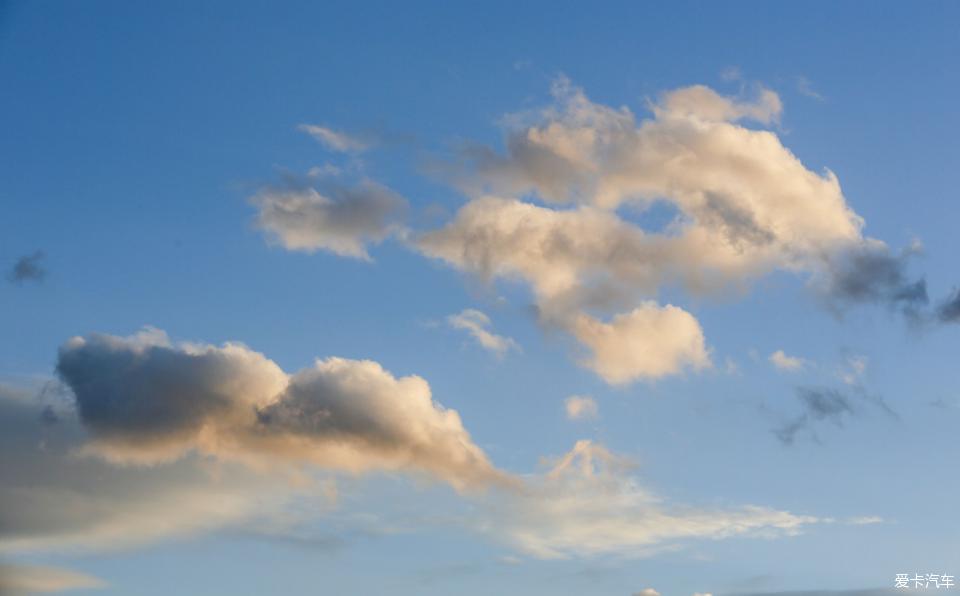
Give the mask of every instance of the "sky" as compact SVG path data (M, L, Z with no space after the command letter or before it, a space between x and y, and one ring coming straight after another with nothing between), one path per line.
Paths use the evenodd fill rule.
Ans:
M951 2L599 3L184 2L0 2L0 594L318 594L879 595L957 590L930 578L960 575L960 520L958 516L960 273L957 268L960 5Z

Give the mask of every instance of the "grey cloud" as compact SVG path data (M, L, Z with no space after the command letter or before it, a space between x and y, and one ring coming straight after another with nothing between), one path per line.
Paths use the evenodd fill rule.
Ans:
M29 281L40 282L44 280L47 275L47 270L43 267L42 262L45 258L45 252L38 250L31 254L22 256L18 259L8 274L8 280L14 283L21 284Z
M955 289L952 294L938 305L936 313L938 320L943 323L955 323L960 322L960 289Z
M73 408L62 402L46 403L32 392L0 385L0 504L0 553L111 549L166 537L211 530L257 517L287 501L296 491L287 480L275 474L253 473L241 467L227 464L212 466L198 458L187 458L174 464L150 468L112 465L100 459L80 455L89 438ZM57 424L45 424L41 414L47 407L57 412Z
M830 422L841 428L846 419L860 415L862 411L861 404L867 404L882 411L893 418L899 417L881 397L870 394L861 388L855 387L848 393L836 389L823 387L797 387L796 396L803 412L773 431L775 436L785 445L792 445L795 441L797 434L803 431L808 431L817 439L815 428L820 422Z
M401 222L407 207L407 201L392 190L369 180L365 180L356 185L347 185L332 182L316 187L309 186L284 189L266 188L250 200L258 209L257 224L270 238L289 250L312 252L323 250L343 256L369 260L367 245L381 242L392 234L402 232Z
M898 310L911 319L919 320L929 301L925 279L910 279L907 271L908 261L911 251L896 255L890 253L886 246L879 243L866 243L852 249L837 252L827 260L828 269L825 289L829 302L840 307L860 303L884 304Z

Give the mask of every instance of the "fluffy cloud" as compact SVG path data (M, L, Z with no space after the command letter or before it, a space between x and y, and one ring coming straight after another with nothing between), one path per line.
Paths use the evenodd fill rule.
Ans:
M661 596L659 592L652 588L645 588L636 593L632 596Z
M554 87L555 104L533 115L533 125L516 127L507 137L507 155L475 150L465 165L471 169L469 180L480 186L505 191L515 196L531 191L548 202L576 202L611 209L628 201L641 209L660 199L676 205L693 225L719 231L718 242L753 249L772 244L780 253L805 252L860 239L861 220L846 204L836 177L828 171L821 175L807 170L771 131L746 128L735 121L745 119L769 123L780 113L780 101L774 92L765 90L753 101L724 97L701 85L667 93L652 106L653 118L639 121L627 108L616 109L591 102L580 89L562 80Z
M804 359L797 357L789 356L782 350L777 350L770 355L768 359L773 366L779 370L791 372L801 371L806 366L806 362Z
M191 344L172 345L163 333L153 330L128 338L100 335L71 339L61 348L56 370L75 395L79 417L93 437L89 451L118 462L153 463L171 461L193 452L257 464L310 462L323 468L359 472L370 470L400 470L428 474L462 489L506 481L506 476L491 465L483 451L472 442L457 413L433 402L427 381L415 376L396 378L375 362L328 358L290 376L264 356L238 343L219 346Z
M542 321L574 334L587 332L592 316L625 314L675 286L695 295L745 289L753 279L779 269L804 274L835 309L862 302L887 304L917 321L927 301L925 282L911 280L905 269L909 252L895 256L883 242L863 236L863 219L848 206L836 176L831 171L811 172L782 142L774 131L746 126L747 121L767 126L777 123L784 108L776 92L758 87L753 95L725 96L701 84L671 91L648 103L650 116L640 119L630 110L595 103L563 77L554 84L552 105L506 118L505 151L469 144L458 160L434 168L471 197L447 226L413 237L411 245L425 255L487 280L501 278L521 280L531 286ZM380 241L391 233L392 201L365 198L370 190L332 200L314 189L260 195L260 225L289 249L329 251L367 259L366 243ZM657 361L623 363L627 356L582 361L605 378L657 378L703 362L667 353ZM636 224L634 218L658 204L674 209L675 216L661 230ZM348 150L347 136L322 127L304 127L324 143ZM672 316L686 334L688 318ZM466 329L483 329L475 318Z
M484 313L475 309L466 309L458 314L447 316L447 323L453 328L466 331L479 345L495 354L499 357L503 357L510 349L519 350L519 345L511 338L498 335L489 330L492 325L490 318Z
M370 260L366 245L381 242L390 235L401 231L399 220L407 204L404 199L389 189L371 181L364 181L354 187L328 183L324 188L266 189L253 197L252 202L258 209L257 225L267 233L271 239L287 249L311 252L323 250L342 256Z
M676 373L685 368L701 369L711 365L700 326L696 319L685 311L672 305L660 306L652 302L646 302L632 311L615 316L608 324L584 314L577 315L572 322L571 333L593 353L582 363L611 384L623 384L639 379L653 379Z
M641 487L631 473L632 463L589 441L579 441L570 452L557 460L545 474L529 478L524 491L498 504L491 513L495 521L484 524L481 529L533 557L551 559L610 554L631 557L647 556L678 545L691 539L718 539L733 536L761 536L797 534L805 525L817 522L816 518L755 506L748 506L732 509L703 509L671 506Z
M370 139L366 139L354 136L341 131L337 131L323 126L306 124L302 124L298 126L299 130L308 134L329 149L333 151L344 153L359 153L368 149L372 143Z
M761 88L754 98L725 97L702 85L671 91L650 104L652 117L638 120L630 110L597 104L563 78L554 87L554 106L509 118L505 153L474 145L444 172L472 197L446 227L419 235L414 244L423 253L483 279L518 279L530 284L543 320L569 331L600 356L583 361L604 378L616 382L674 374L688 365L695 369L707 362L699 327L691 315L667 306L656 318L676 323L682 349L667 342L658 353L649 341L639 355L598 348L593 329L614 337L617 331L584 314L586 309L615 313L619 309L641 308L614 318L623 328L621 347L646 342L640 337L625 338L627 323L651 320L655 312L647 302L666 287L678 286L696 295L745 286L748 281L777 269L805 273L835 307L864 302L885 303L913 316L927 302L924 281L910 281L905 270L908 253L896 257L883 243L862 235L863 221L847 204L834 173L809 171L781 142L773 131L744 127L743 119L770 125L778 120L783 106L775 92ZM659 203L671 206L677 214L663 229L648 229L625 218L623 211L642 212ZM549 205L527 202L531 196Z
M596 402L591 396L582 396L574 395L567 398L564 402L564 408L567 418L571 420L592 419L598 417L598 407Z
M101 580L88 575L65 569L46 566L0 564L0 594L10 596L17 596L29 594L60 592L70 590L97 588L105 585Z

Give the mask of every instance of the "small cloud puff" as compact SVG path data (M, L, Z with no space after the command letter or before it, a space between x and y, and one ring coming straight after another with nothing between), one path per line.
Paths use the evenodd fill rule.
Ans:
M571 420L590 419L594 419L598 417L598 406L595 400L589 396L572 395L564 401L564 408L567 418Z
M778 370L790 372L795 372L803 370L807 363L804 359L797 357L789 356L782 350L778 350L769 355L769 362Z

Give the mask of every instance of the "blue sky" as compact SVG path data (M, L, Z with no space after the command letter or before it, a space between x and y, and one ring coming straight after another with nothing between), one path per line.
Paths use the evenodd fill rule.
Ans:
M602 3L475 3L12 3L0 4L0 266L0 397L3 428L0 555L11 593L44 579L93 594L452 594L729 594L893 588L896 573L960 573L955 501L960 395L956 369L957 205L959 8L953 3ZM590 398L583 416L564 409L571 395Z

